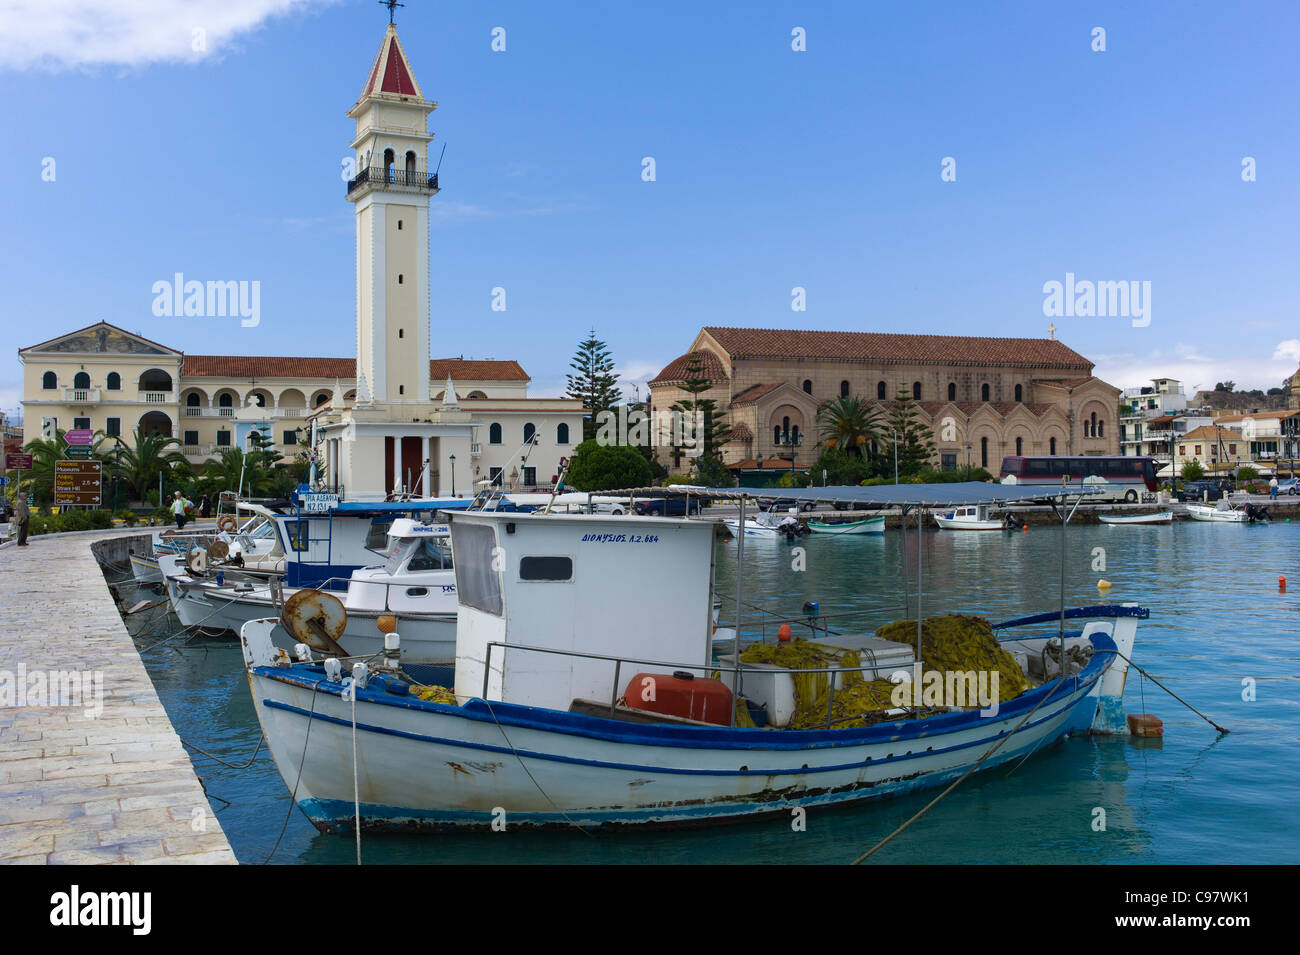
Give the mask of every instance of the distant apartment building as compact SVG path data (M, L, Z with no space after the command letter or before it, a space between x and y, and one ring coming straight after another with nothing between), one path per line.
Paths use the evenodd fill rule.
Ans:
M1211 474L1233 473L1243 465L1253 466L1263 474L1294 474L1297 460L1300 456L1300 410L1274 410L1253 413L1220 415L1182 433L1175 442L1174 468L1180 471L1187 461L1196 460Z
M1188 422L1184 421L1182 428L1174 428L1173 423L1178 413L1189 407L1180 382L1174 378L1153 379L1152 385L1128 389L1121 393L1119 404L1120 426L1120 454L1130 456L1150 456L1168 462L1170 454L1169 441L1173 432L1186 430Z

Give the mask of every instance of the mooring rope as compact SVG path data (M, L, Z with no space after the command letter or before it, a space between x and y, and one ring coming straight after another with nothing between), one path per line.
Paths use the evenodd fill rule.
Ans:
M182 745L193 750L230 768L240 770L248 768L255 761L265 739L265 733L263 732L252 755L246 763L240 764L233 764L182 739L180 741Z
M860 864L918 820L971 775L1008 740L1025 725L1038 709L1044 705L1065 682L1065 677L1058 679L1052 690L1041 699L1010 732L996 741L966 772L909 819L865 853L853 860L852 865ZM1077 686L1077 677L1073 680Z
M1102 652L1113 652L1135 669L1144 677L1151 680L1154 684L1163 690L1194 713L1199 716L1221 733L1226 734L1232 732L1220 725L1188 703L1150 674L1118 650Z
M354 780L354 827L356 839L356 865L361 866L361 831L359 805L359 782L357 748L356 699L357 693L357 688L355 678L350 688L351 704L352 738L352 757Z
M311 707L309 714L303 749L297 776L291 795L287 812L278 837L266 859L262 864L268 864L276 852L286 830L289 819L296 805L296 796L305 764L318 689L320 683L325 681L324 677L312 685L313 693Z

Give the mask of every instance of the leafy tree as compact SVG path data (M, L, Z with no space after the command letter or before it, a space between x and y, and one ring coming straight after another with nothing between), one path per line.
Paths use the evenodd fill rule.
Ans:
M621 399L618 377L613 371L614 365L605 342L598 340L593 328L586 339L580 343L571 365L575 373L566 375L567 383L566 397L582 400L590 415L583 421L583 441L590 440L595 437L600 412L613 409Z
M584 491L599 491L648 486L652 479L649 464L637 448L626 445L602 445L592 438L577 445L571 460L567 481L574 489Z
M916 404L909 393L900 390L891 404L886 428L881 439L890 443L890 455L897 454L899 476L912 477L927 468L935 453L932 430L919 420ZM897 436L897 451L893 451L895 436Z
M826 448L838 451L850 458L865 459L869 456L869 446L872 441L882 438L882 414L878 406L858 396L844 396L825 403L818 409L817 418L820 436Z
M112 457L124 483L130 487L136 500L145 501L150 490L157 490L160 474L165 484L175 484L189 479L193 473L190 464L180 449L182 445L179 439L153 432L145 434L138 426L133 433L131 446L119 440Z
M717 454L705 454L696 460L696 469L695 482L710 487L717 487L724 488L736 486L736 479Z
M723 423L724 413L718 411L716 400L701 397L712 387L712 381L705 376L703 358L697 353L693 353L688 360L683 381L677 387L689 396L673 404L671 410L689 418L690 426L694 430L695 448L702 451L695 459L697 472L701 467L715 474L721 466L719 450L730 439L731 429ZM682 447L673 447L674 467L679 466L683 453ZM685 423L682 430L685 438Z
M1245 481L1254 481L1259 479L1260 473L1258 469L1250 465L1242 465L1237 470L1236 476L1238 480Z
M869 454L865 456L851 455L837 446L827 446L810 467L810 475L815 484L822 481L822 472L826 471L826 484L831 485L857 485L877 474L878 470L876 463ZM859 446L858 451L864 450Z
M1180 471L1180 475L1184 481L1197 481L1205 478L1205 469L1197 459L1193 458L1185 461Z

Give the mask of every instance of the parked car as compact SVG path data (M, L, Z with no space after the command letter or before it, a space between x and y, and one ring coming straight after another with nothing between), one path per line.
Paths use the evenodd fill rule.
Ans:
M1223 482L1215 480L1203 480L1190 482L1179 488L1176 495L1178 500L1184 502L1199 502L1204 500L1217 501L1224 496Z
M817 507L817 503L809 501L797 501L792 499L776 498L759 498L758 503L764 510L774 507L784 510L797 506L801 511L812 511Z
M669 498L637 500L632 507L637 515L647 516L687 516L687 501L685 497L674 497ZM698 514L700 510L700 503L698 499L691 499L689 505L691 515Z
M1278 481L1278 494L1284 494L1295 495L1300 494L1300 478L1292 478Z
M14 506L7 496L0 494L0 523L7 523L11 521L14 511Z

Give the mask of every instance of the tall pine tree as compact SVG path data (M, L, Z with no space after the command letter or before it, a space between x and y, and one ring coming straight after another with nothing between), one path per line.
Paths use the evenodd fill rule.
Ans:
M919 419L917 406L910 394L903 390L895 396L890 408L886 426L882 431L882 440L888 443L886 450L892 458L894 451L894 435L897 434L898 473L905 477L913 476L926 469L934 455L933 431Z
M699 478L713 486L729 486L731 477L721 462L720 448L730 439L731 429L721 421L725 414L718 412L716 400L700 397L712 387L712 381L706 377L702 357L693 353L688 360L682 383L677 386L689 396L672 405L672 410L688 418L683 424L684 438L686 425L698 429L693 436L696 443L693 448L702 451L694 460ZM673 446L674 467L679 466L684 449Z
M575 373L567 375L566 397L582 400L590 416L583 421L583 440L591 440L596 436L597 420L600 412L613 409L621 400L621 390L618 385L618 376L613 372L614 364L605 342L598 340L592 328L587 339L581 342L571 364Z

